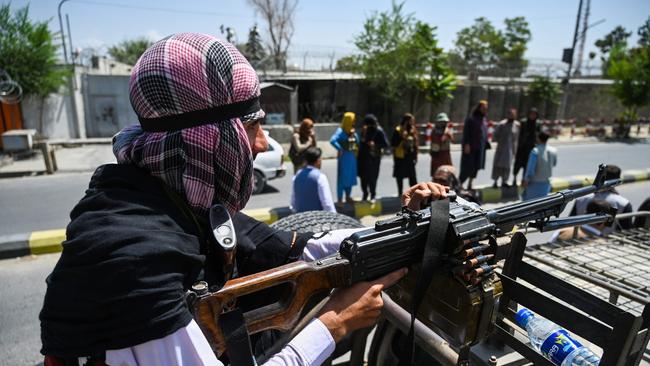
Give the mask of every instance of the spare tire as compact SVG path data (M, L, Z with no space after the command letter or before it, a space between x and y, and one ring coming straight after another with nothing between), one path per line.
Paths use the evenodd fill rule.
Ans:
M338 229L357 228L361 228L364 226L356 219L336 212L322 211L307 211L305 212L297 213L283 218L271 224L270 227L280 230L303 232L314 232L314 233L334 230Z

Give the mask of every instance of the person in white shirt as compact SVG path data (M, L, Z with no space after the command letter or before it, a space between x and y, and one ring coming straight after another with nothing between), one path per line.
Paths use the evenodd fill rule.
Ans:
M321 149L316 147L310 147L304 153L304 157L306 162L306 166L299 170L293 178L291 202L291 207L294 212L301 212L318 210L336 212L327 176L320 171L322 162L321 155Z
M587 212L587 208L590 203L595 200L604 200L612 207L616 209L617 214L624 213L628 213L634 211L629 200L622 196L613 188L604 191L590 194L577 199L570 214L572 216L577 215L581 215ZM621 171L619 167L615 165L607 165L605 172L605 180L619 179L621 175ZM631 219L626 219L618 221L618 226L622 229L628 229L632 227L632 223ZM605 233L609 234L615 230L613 225L604 228Z
M575 238L582 238L594 236L598 236L599 237L607 235L605 222L594 224L587 224L579 226L577 232L575 232ZM600 213L602 212L609 213L612 207L607 201L598 199L589 201L586 210L583 214ZM569 227L567 228L561 229L554 232L549 242L553 243L559 240L569 240L574 239L574 227Z

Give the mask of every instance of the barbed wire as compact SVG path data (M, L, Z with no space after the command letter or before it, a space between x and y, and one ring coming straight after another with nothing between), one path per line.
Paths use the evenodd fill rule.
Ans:
M292 70L309 71L335 71L337 61L343 57L350 56L355 54L354 49L350 47L315 47L311 48L303 46L294 48L288 52L287 63L287 67ZM535 58L527 58L528 64L524 71L520 72L519 68L513 67L496 66L493 64L486 64L477 66L479 70L489 70L489 72L482 73L479 71L479 75L504 76L531 76L536 75L547 76L553 78L560 78L566 76L567 65L562 62L558 59L544 58ZM585 60L579 74L573 77L593 77L602 75L602 62L598 59L592 60ZM463 68L458 66L457 70Z

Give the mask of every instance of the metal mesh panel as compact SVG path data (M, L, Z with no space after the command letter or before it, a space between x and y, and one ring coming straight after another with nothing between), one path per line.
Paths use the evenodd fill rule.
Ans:
M650 229L631 229L610 234L607 238L587 238L532 245L526 248L525 257L527 262L545 271L593 294L637 316L641 315L646 304L650 303ZM644 359L648 360L650 356L650 349L646 349Z

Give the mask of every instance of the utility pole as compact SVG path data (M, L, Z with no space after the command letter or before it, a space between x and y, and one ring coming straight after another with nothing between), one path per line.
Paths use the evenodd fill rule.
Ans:
M61 0L58 6L58 17L60 25L60 32L63 50L63 52L64 60L66 65L68 64L67 51L67 50L64 31L61 13L61 8L63 4L64 3L69 0Z
M582 31L580 35L580 44L578 50L578 54L577 61L575 69L574 76L578 76L581 75L581 71L582 63L584 55L584 51L586 40L587 31L590 26L589 25L590 6L591 0L587 0L586 5L583 23Z
M563 96L561 105L559 109L558 115L559 119L565 119L566 108L568 101L568 96L570 80L574 56L574 51L576 46L581 15L582 9L583 0L580 0L579 3L578 13L576 19L576 23L572 45L571 49L564 49L563 60L561 61L568 63L568 67L566 77L562 82L564 87L563 88Z
M76 75L74 64L71 68L72 75L68 77L68 91L71 104L72 126L75 132L77 138L85 138L85 129L80 122L78 117L75 90L74 86ZM62 18L61 13L61 7L67 0L60 0L58 7L58 15L60 26L60 31L63 49L65 67L70 67L67 54L67 50Z

